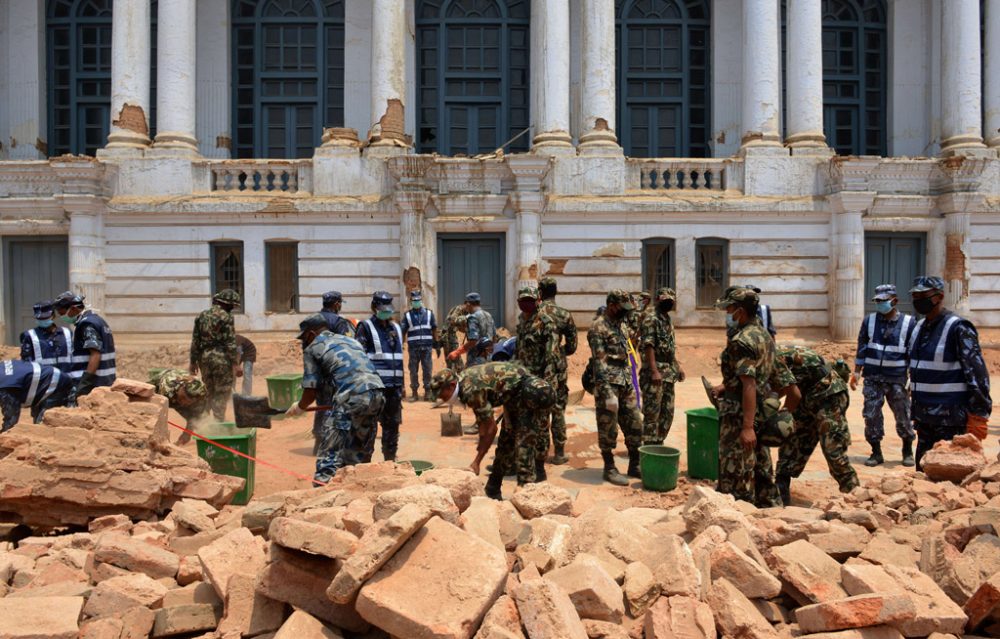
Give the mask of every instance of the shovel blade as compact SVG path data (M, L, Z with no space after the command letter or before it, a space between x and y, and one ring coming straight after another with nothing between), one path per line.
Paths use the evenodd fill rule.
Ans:
M254 428L271 429L271 416L282 412L270 407L266 397L249 396L233 393L234 420L237 428Z
M441 421L441 436L447 437L460 436L462 435L461 415L450 413L440 415Z
M708 381L706 377L702 376L701 380L706 393L712 405L718 410L719 406L718 401L713 392L713 388L712 384Z

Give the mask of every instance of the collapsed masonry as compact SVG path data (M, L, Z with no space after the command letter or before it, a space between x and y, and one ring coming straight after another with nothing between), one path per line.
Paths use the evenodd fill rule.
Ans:
M86 532L0 543L0 638L126 639L176 637L228 638L503 639L781 639L899 639L903 637L1000 636L1000 462L988 464L974 441L941 444L929 459L960 483L936 482L919 473L890 473L850 494L805 508L759 510L703 487L686 484L687 502L672 509L615 507L602 488L583 488L575 498L562 488L542 483L519 489L507 503L484 498L481 480L464 470L438 469L417 477L409 466L384 463L345 468L329 487L279 493L238 508L169 493L173 508L164 518L137 522L123 514L92 519Z

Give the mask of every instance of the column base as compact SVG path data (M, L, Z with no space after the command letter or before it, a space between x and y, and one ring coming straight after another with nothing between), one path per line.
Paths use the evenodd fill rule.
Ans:
M778 157L788 157L790 154L790 150L779 143L774 144L744 144L738 152L738 156L743 157L763 156Z
M98 157L135 157L142 156L149 147L151 142L147 134L126 130L113 130L108 137L108 142L106 146L98 150Z
M824 146L809 146L789 147L790 152L793 157L817 157L830 158L835 156L836 154L835 150L827 146L823 145Z
M617 137L614 132L606 128L600 129L594 128L580 136L578 148L579 155L598 156L619 156L623 155L623 149L618 143Z
M790 135L785 139L785 145L791 148L828 148L826 143L825 134L821 131L805 131L803 132Z
M197 140L192 136L187 134L175 132L160 132L156 136L153 146L145 153L149 157L195 157L199 155L197 144Z
M982 137L974 135L960 135L953 136L942 141L940 155L946 157L956 156L979 157L991 157L995 155L995 151L989 150L984 143Z
M572 155L576 153L572 143L572 139L568 132L563 130L541 132L533 138L531 151L536 154L551 155Z
M412 152L412 148L408 146L404 146L392 143L373 143L364 148L363 153L364 157L377 158L386 158L406 155Z

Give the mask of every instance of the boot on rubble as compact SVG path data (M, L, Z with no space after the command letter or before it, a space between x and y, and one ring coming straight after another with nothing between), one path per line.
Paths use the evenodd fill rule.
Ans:
M627 471L627 476L639 479L642 477L640 467L640 452L636 449L634 450L629 450L629 463Z
M902 449L902 465L905 467L913 467L915 463L913 452L913 439L904 439Z
M535 482L543 482L547 481L547 474L544 465L544 459L540 458L535 460Z
M630 483L627 478L619 473L615 465L613 453L609 452L602 452L602 456L604 463L603 479L611 484L619 486L626 486Z
M568 462L568 458L565 454L564 445L555 444L554 455L550 463L554 465L560 465L564 464Z
M503 499L502 494L503 471L496 464L491 471L485 486L485 494L488 498L500 501Z
M874 467L884 463L884 459L882 454L880 441L876 443L871 443L872 453L870 457L865 461L865 465L869 467Z
M775 480L782 502L784 506L791 506L790 485L791 477L786 475L777 475Z

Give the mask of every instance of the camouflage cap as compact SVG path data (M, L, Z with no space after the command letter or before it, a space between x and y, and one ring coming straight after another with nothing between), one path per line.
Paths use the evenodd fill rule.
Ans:
M874 301L879 301L890 300L897 297L897 290L895 285L891 284L883 284L877 286L875 290L875 294L872 299Z
M759 302L758 294L752 289L738 286L731 286L726 289L722 297L715 302L715 308L722 309L734 304L742 304L748 302Z
M658 301L671 300L676 301L676 295L675 291L671 288L667 287L662 287L657 290L657 294L656 296Z
M937 276L927 276L926 275L916 277L910 290L910 293L914 293L930 291L944 291L944 282L942 278Z
M199 399L207 396L207 389L202 380L193 377L184 384L185 393L192 399Z
M533 298L537 300L538 292L536 288L531 286L523 286L518 289L517 299Z
M837 359L832 366L832 370L846 382L849 382L851 376L852 370L850 365L842 359Z
M613 289L607 294L606 303L609 307L613 303L617 303L626 310L634 310L634 305L631 297L629 293L623 289Z
M759 294L763 291L759 288L752 284L745 284L740 287L745 288L755 291L754 292L758 294Z
M439 394L442 388L452 382L458 382L458 374L454 371L450 369L443 369L434 375L429 386L429 390L431 395L436 398Z
M240 295L232 289L226 289L220 290L213 298L214 301L233 306L236 306L240 304Z
M547 276L538 280L539 287L549 287L557 285L557 280L553 277Z

